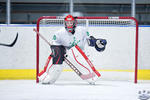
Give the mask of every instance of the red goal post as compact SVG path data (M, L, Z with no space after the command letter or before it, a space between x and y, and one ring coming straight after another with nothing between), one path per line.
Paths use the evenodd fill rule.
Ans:
M134 22L135 26L135 32L136 30L135 37L135 56L134 69L135 67L134 71L135 69L134 74L134 83L137 83L137 79L138 65L138 21L133 17L88 17L84 16L86 17L77 17L77 19L82 20L82 19L89 20L93 19L94 20L103 20L105 21L101 23L105 23L106 22L111 25L112 24L120 24L118 25L127 24L133 24L125 20L132 20ZM37 33L36 38L36 82L38 83L39 81L37 75L38 77L39 69L39 36ZM37 26L37 30L39 33L40 27L41 20L54 19L54 20L61 19L63 20L64 18L64 16L44 16L40 17L37 21L37 25L36 28ZM119 20L124 20L126 21L119 22ZM60 22L61 24L63 23L61 22Z

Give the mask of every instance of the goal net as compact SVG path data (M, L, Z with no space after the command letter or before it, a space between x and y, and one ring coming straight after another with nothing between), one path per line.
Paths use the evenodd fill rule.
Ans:
M77 17L77 27L80 26L85 27L89 33L91 35L97 38L103 38L107 40L107 45L105 51L101 52L97 52L94 48L86 46L85 53L87 52L89 58L92 62L96 69L100 72L101 76L98 80L103 80L124 81L132 81L137 84L137 80L138 52L138 23L135 18L131 17ZM43 16L45 17L40 17L37 22L37 31L38 31L50 42L51 42L54 34L59 30L64 27L64 17L58 16ZM43 69L45 64L48 57L51 53L51 50L49 45L37 35L37 51L36 56L37 54L36 63L36 75L41 71L39 70ZM66 65L65 66L62 73L62 74L59 79L62 80L74 80L79 80L77 75L75 75L73 71ZM38 81L38 77L36 77L37 83Z

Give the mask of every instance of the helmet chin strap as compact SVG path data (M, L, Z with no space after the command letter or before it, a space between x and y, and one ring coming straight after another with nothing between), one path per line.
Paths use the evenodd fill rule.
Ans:
M73 31L70 33L74 34L75 32L74 28Z
M73 34L75 33L75 29L71 29L73 30L69 30L67 31Z
M75 28L71 30L70 30L66 27L65 27L67 31L71 33L72 34L76 33L75 32Z

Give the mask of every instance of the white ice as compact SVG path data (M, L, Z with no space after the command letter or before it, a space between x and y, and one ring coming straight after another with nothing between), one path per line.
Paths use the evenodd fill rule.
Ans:
M139 92L142 91L150 91L150 82L141 83L135 84L131 82L119 81L99 81L94 85L90 85L87 83L83 81L58 81L53 85L46 85L38 84L34 81L36 80L1 80L0 83L0 100L140 100L139 97L140 96Z

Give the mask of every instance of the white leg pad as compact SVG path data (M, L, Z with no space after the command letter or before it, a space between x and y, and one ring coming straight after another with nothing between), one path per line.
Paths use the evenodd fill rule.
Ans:
M62 65L53 65L49 70L49 71L44 72L39 78L40 83L45 84L51 84L55 83L55 82L59 77L62 71L63 67Z

